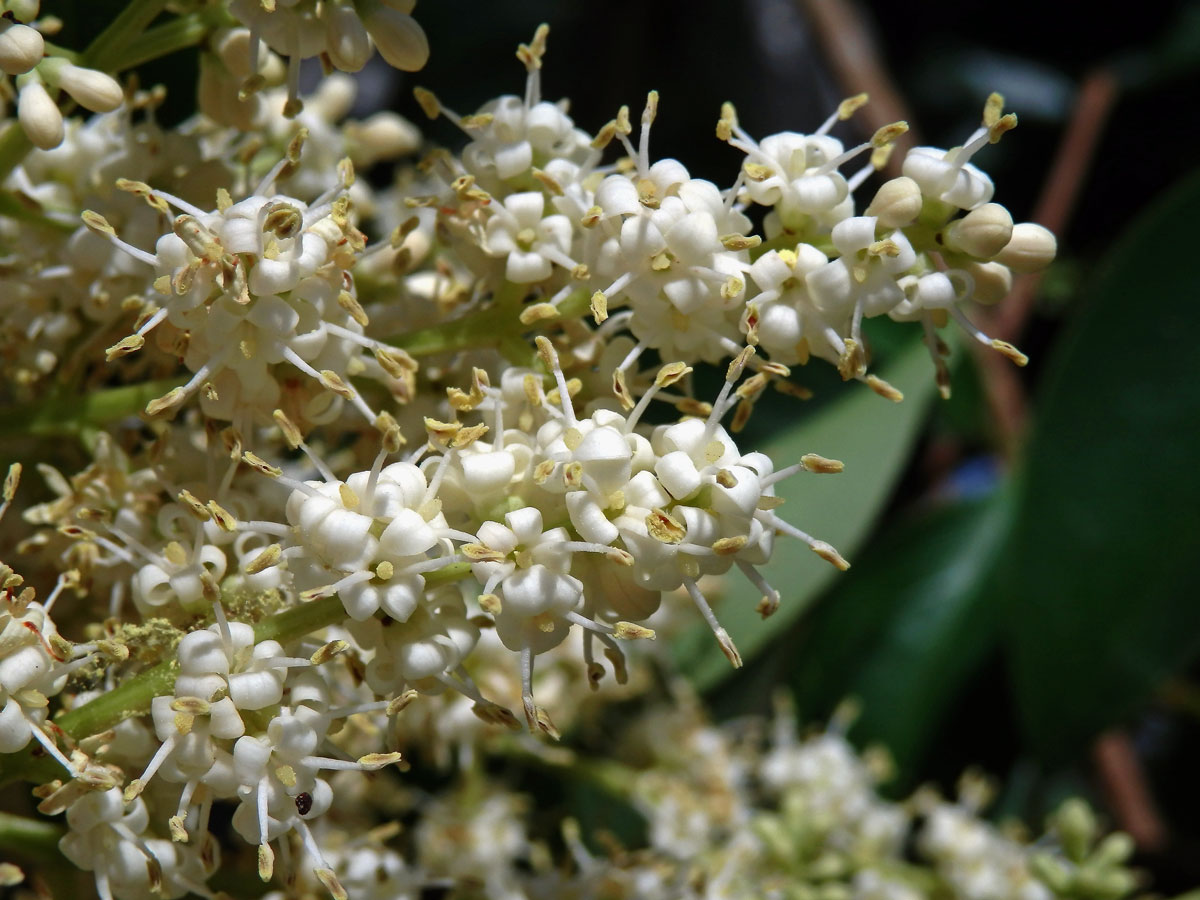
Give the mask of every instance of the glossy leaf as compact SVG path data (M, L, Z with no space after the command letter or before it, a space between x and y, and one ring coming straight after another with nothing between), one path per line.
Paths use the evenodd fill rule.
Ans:
M972 671L995 645L999 621L991 575L1009 523L1010 502L1003 488L985 498L957 503L927 514L915 521L899 522L895 531L875 543L859 568L827 596L797 646L798 660L790 675L801 716L822 721L843 698L855 697L862 705L853 733L857 740L882 743L890 750L902 773L909 773L937 732L939 723Z
M1045 758L1063 757L1136 706L1165 676L1190 661L1200 648L1200 538L1200 355L1195 347L1200 328L1200 279L1190 251L1200 207L1200 178L1193 178L1173 190L1134 225L1096 278L1080 316L1055 353L1045 377L1018 498L1013 541L1006 562L1013 678L1024 729Z

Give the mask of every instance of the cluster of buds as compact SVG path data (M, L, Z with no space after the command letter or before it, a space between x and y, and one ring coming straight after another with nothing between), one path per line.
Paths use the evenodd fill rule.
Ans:
M251 93L266 82L259 71L260 41L274 51L287 57L288 98L284 108L284 116L293 117L304 107L298 95L300 64L303 59L318 56L326 67L354 73L362 69L376 49L389 64L404 71L416 71L424 67L429 55L428 38L411 14L417 0L303 0L288 2L261 0L230 0L229 12L248 28L248 78L241 88L244 93Z
M52 149L62 142L64 135L64 119L60 106L63 94L86 109L95 112L108 112L120 106L125 98L120 84L110 76L97 70L75 64L61 56L48 54L42 31L51 24L32 21L38 14L39 2L11 4L4 17L0 17L0 70L12 79L17 93L18 121L32 144L40 149Z

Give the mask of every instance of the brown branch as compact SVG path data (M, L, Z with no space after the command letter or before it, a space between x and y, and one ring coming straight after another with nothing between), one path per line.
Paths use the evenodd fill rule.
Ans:
M1117 80L1107 69L1097 69L1087 75L1080 87L1075 107L1041 191L1031 219L1061 236L1069 222L1117 95ZM1029 412L1024 389L1018 374L1006 360L981 348L977 358L981 366L989 405L1003 451L1010 457L1019 449L1026 429ZM1042 274L1019 275L1011 293L982 323L983 329L993 337L1011 342L1017 342L1034 307Z
M1079 89L1076 105L1040 194L1031 219L1061 236L1068 225L1109 116L1117 98L1117 80L1109 70L1101 68L1088 73ZM1019 277L1013 291L995 311L988 321L989 334L1003 340L1012 340L1017 337L1031 312L1041 279L1041 272Z
M1093 746L1093 758L1111 808L1120 828L1131 836L1141 850L1151 852L1162 850L1167 841L1167 829L1155 805L1142 767L1128 735L1121 731L1111 731L1099 736Z
M896 143L896 149L884 171L890 176L900 175L900 165L907 147L920 142L917 129L907 105L886 68L876 42L860 10L851 0L796 0L817 32L828 63L843 94L849 96L864 92L870 96L870 102L856 114L868 135L879 128L900 120L908 121L909 132Z

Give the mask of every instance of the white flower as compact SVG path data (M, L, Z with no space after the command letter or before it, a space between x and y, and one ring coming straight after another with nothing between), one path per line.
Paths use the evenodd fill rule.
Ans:
M505 198L502 205L494 205L486 229L486 249L489 255L506 257L505 277L511 282L524 284L545 281L552 273L554 263L572 269L575 264L569 255L572 241L572 228L570 220L564 215L543 216L545 197L540 191L512 194Z
M801 243L794 250L770 251L762 255L752 264L749 274L760 291L747 305L739 323L743 333L769 354L771 360L787 365L806 363L810 354L836 364L841 354L842 339L835 326L843 324L841 318L833 319L818 308L807 286L806 276L828 263L828 258L816 247Z
M445 552L450 537L469 541L472 536L449 529L423 473L414 464L399 462L377 471L355 473L345 481L295 483L286 508L287 519L295 528L294 550L285 551L296 557L293 567L301 587L322 587L322 593L338 593L350 617L360 622L381 609L397 620L406 621L423 596L425 581L423 574L457 561L455 555Z
M102 900L148 900L156 896L170 900L191 893L212 896L203 883L209 874L201 860L198 846L177 845L171 842L147 838L148 813L141 799L126 804L118 787L106 791L86 793L67 809L68 832L60 839L59 846L65 856L80 869L94 872L97 891ZM211 862L214 869L217 859L212 856Z
M12 753L24 748L33 738L74 777L78 773L44 729L48 711L48 698L62 692L71 671L88 662L84 648L72 646L60 637L44 606L35 602L25 603L4 597L0 611L0 753ZM64 582L60 579L58 588L47 602L51 606ZM73 662L65 661L73 654L82 654Z

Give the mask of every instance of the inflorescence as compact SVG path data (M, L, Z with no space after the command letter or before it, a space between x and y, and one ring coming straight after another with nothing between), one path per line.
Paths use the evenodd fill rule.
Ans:
M727 188L691 176L681 161L653 158L650 138L660 99L651 91L636 126L627 107L592 135L541 93L547 27L517 52L528 73L523 96L502 96L463 116L418 88L423 111L450 119L468 138L460 154L431 149L380 189L355 171L399 160L422 146L418 129L394 113L348 122L356 72L376 48L391 65L417 70L429 52L409 1L229 2L206 38L197 115L172 130L154 121L160 97L48 53L35 3L13 3L0 26L0 66L14 81L19 125L36 148L6 176L29 221L0 220L10 257L0 274L0 362L12 398L37 405L57 382L112 398L142 391L145 442L115 431L90 430L91 464L73 475L37 465L54 499L23 510L33 532L17 548L29 570L60 572L45 602L6 565L0 637L0 752L40 747L57 765L57 779L37 788L44 813L67 813L63 854L94 875L101 898L206 896L221 853L209 825L214 804L232 805L232 831L257 849L260 877L310 871L338 899L363 865L396 868L367 844L322 844L322 819L345 789L337 774L400 763L395 717L418 697L428 704L431 740L463 747L482 730L519 727L518 702L529 730L553 736L575 700L534 665L573 666L592 689L631 677L626 646L673 630L680 614L662 599L673 591L689 599L735 667L742 662L715 609L722 577L736 569L759 589L764 618L782 602L762 573L780 539L797 541L841 570L849 565L820 535L820 510L782 511L774 486L791 475L841 472L842 464L814 453L779 465L737 439L766 388L804 395L792 372L815 357L893 401L901 394L871 370L864 319L920 323L942 393L950 391L940 328L950 323L1022 366L1026 357L973 325L963 307L1002 300L1016 273L1044 268L1055 256L1054 236L1037 224L1014 222L973 160L1017 122L994 94L962 147L909 149L896 178L878 179L906 125L898 121L849 149L831 133L867 100L850 97L815 132L752 137L725 103L716 135L746 157ZM62 729L48 713L53 698L84 723L110 691L159 671L156 694L89 731ZM61 637L50 613L63 595L87 599L102 622L76 644ZM299 61L317 56L329 77L306 101L299 96ZM936 809L924 839L936 857L956 825ZM716 397L698 397L693 372L706 364L725 375ZM309 610L315 624L270 638L265 629ZM664 796L647 795L654 826L671 827ZM782 743L763 770L826 764L782 760ZM21 472L15 465L4 487L4 509L14 500ZM599 871L578 840L572 846L581 871ZM63 117L71 100L100 115Z

